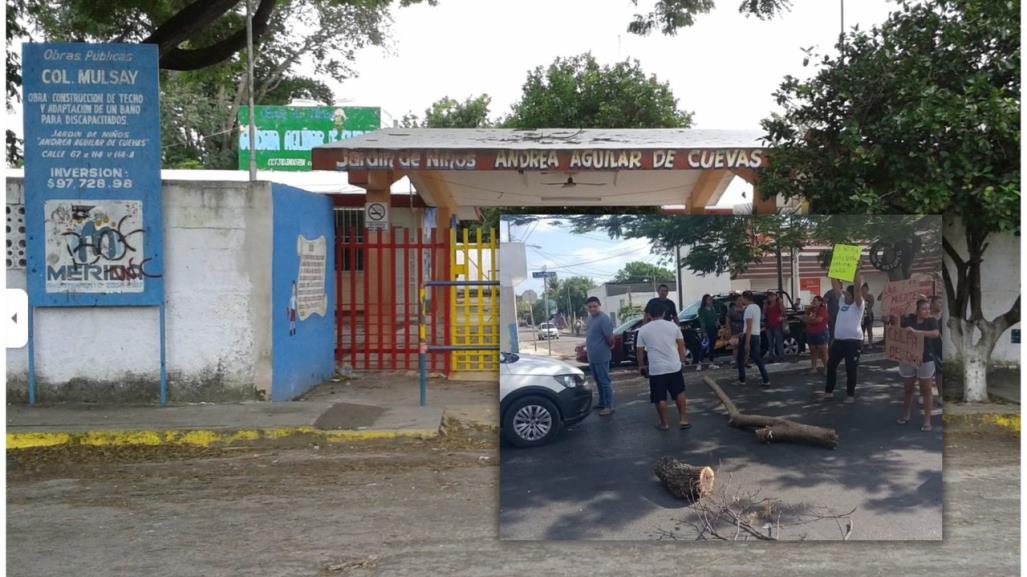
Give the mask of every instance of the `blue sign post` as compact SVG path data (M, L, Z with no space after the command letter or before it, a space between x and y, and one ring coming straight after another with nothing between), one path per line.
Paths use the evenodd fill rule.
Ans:
M160 404L167 402L164 325L163 239L160 164L158 53L156 45L116 44L23 44L23 58L27 271L29 302L29 403L36 402L31 310L35 307L87 307L134 306L159 307L160 323Z

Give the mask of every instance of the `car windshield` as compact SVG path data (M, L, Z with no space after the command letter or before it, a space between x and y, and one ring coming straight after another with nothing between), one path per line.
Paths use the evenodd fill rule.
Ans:
M628 330L634 324L641 320L641 317L632 317L614 329L613 332L615 334L620 334Z
M685 308L679 313L678 318L679 322L696 316L701 302L697 301Z

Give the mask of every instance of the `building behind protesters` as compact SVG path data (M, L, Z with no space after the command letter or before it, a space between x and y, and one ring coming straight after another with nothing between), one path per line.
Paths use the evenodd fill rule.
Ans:
M590 370L596 383L599 399L597 406L600 416L607 416L613 413L613 396L612 383L609 372L612 355L611 349L614 343L612 322L609 316L602 312L600 300L594 296L587 299L586 306L588 313L585 330L586 334L585 343Z
M934 378L941 371L936 361L936 342L940 341L941 336L938 320L932 315L931 304L927 299L919 299L916 304L916 312L902 318L900 326L907 331L924 337L920 367L905 363L899 363L899 373L903 377L905 386L902 413L898 421L899 425L907 423L911 417L912 400L916 386L919 385L923 402L923 420L922 431L932 431L931 419L933 407L933 396Z
M751 359L758 368L762 381L762 387L770 387L769 376L763 360L760 331L761 315L760 307L755 303L755 297L751 291L745 291L738 300L744 306L743 313L743 327L742 332L739 336L736 351L736 360L738 371L738 382L741 386L746 384L746 358Z
M686 429L691 427L688 421L684 379L682 373L685 357L685 345L682 333L676 321L677 317L675 309L662 303L655 303L649 311L653 319L638 330L636 337L640 374L648 377L650 388L650 401L654 404L658 418L657 429L664 431L670 430L667 420L667 397L675 402L678 412L680 429Z
M860 286L860 275L857 269L853 284L844 289L841 280L832 279L832 292L843 295L838 304L838 310L833 329L833 339L830 344L827 367L827 382L822 397L824 399L832 397L836 385L838 365L844 360L846 369L846 403L853 403L855 399L855 391L858 375L858 368L863 342L862 324L865 304L861 290L856 289Z

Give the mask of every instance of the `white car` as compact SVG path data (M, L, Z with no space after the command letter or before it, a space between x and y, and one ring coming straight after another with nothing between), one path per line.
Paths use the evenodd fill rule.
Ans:
M552 323L541 323L537 328L537 340L544 340L554 338L558 340L560 335L557 327Z
M502 437L511 444L520 447L531 447L545 444L551 441L564 425L576 423L589 415L592 409L593 395L592 390L583 372L579 369L564 362L550 358L523 354L500 353L500 420Z

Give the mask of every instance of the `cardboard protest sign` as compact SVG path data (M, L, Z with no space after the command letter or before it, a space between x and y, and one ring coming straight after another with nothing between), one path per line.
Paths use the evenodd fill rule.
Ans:
M931 275L920 274L906 280L887 282L881 294L881 311L884 316L902 316L915 313L915 304L918 299L924 297L929 297L936 294L937 279Z
M849 282L853 281L858 267L862 251L861 247L856 245L835 244L833 249L830 268L828 274L829 278L836 279Z
M918 367L922 364L924 345L924 335L912 333L903 328L889 324L885 329L886 334L885 347L886 357L891 360Z

